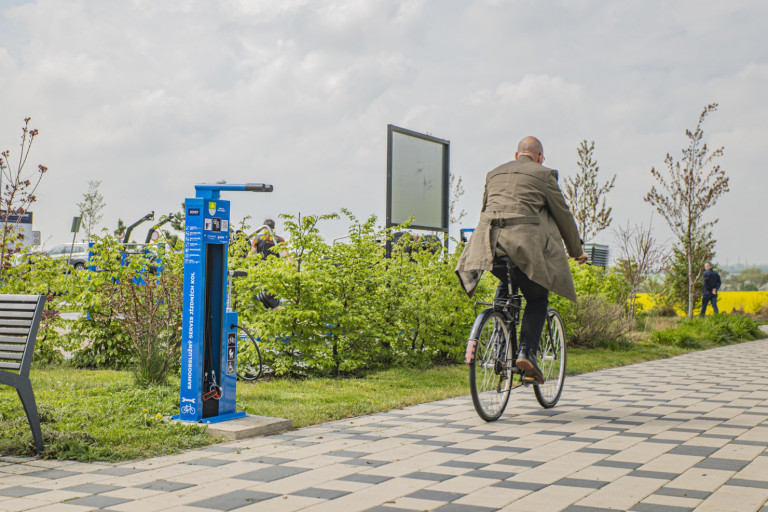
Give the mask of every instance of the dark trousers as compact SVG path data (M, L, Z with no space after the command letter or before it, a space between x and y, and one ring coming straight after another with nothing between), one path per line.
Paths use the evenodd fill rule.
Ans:
M537 351L547 312L549 292L546 288L530 280L520 269L512 265L512 277L515 283L519 288L526 300L526 305L521 323L520 338L520 348L532 353ZM507 256L496 257L492 274L501 280L497 289L496 296L501 298L508 297L507 269L506 262L511 262Z
M718 314L719 312L717 305L717 295L709 294L704 294L702 297L702 305L700 315L701 317L705 316L706 312L707 304L710 303L715 314Z

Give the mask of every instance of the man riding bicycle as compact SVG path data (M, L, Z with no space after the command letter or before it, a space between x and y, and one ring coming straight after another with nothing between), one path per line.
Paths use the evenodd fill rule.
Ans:
M577 226L558 186L558 171L542 166L544 160L542 143L534 137L526 137L520 141L514 160L498 167L487 175L480 219L456 267L456 272L463 288L471 298L484 271L491 271L500 281L496 294L497 299L508 298L507 262L512 262L513 277L527 302L521 325L520 348L515 365L540 385L545 380L536 362L536 353L547 312L549 290L575 303L576 293L563 245L564 240L569 255L574 255L579 264L584 264L588 258L583 249Z

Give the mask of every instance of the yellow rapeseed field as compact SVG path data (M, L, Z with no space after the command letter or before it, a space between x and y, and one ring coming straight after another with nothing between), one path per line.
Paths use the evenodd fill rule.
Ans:
M718 311L728 313L735 309L742 310L747 313L756 313L764 306L768 306L768 291L722 291L717 294ZM639 293L636 300L639 310L644 311L650 310L654 305L653 297L649 294L645 293ZM708 306L706 314L713 314L712 308ZM678 315L685 316L684 311L678 310ZM693 313L698 314L698 310Z

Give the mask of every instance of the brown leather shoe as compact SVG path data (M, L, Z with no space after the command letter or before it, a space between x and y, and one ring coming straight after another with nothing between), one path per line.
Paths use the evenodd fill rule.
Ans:
M526 378L535 380L536 384L543 384L545 381L544 377L537 365L535 356L524 350L521 349L515 364L519 369L523 371Z

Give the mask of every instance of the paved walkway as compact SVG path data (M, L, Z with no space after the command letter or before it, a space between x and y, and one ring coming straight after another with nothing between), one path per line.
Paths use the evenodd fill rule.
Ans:
M116 465L48 461L0 462L0 510L82 511L97 510L150 512L159 511L199 512L203 510L347 512L460 511L579 512L616 510L646 512L714 511L768 511L768 341L758 341L569 378L560 404L552 410L541 410L529 389L515 392L504 416L495 423L484 423L477 417L468 396L293 431L287 434L217 445L179 455ZM733 364L740 372L728 377L721 372L724 364Z

